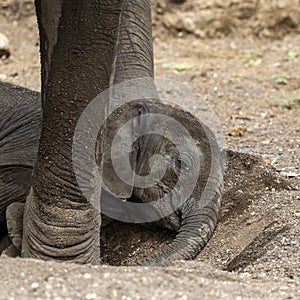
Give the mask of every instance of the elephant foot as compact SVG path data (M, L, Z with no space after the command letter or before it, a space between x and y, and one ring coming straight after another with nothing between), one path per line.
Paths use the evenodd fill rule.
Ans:
M30 258L47 260L68 261L84 264L88 263L93 264L100 264L100 224L101 220L100 213L87 202L79 204L65 198L52 198L50 202L45 195L41 198L32 187L26 200L24 212L24 220L22 244L21 256L25 258Z
M7 225L8 235L14 247L19 251L21 251L22 242L23 230L23 216L25 204L23 203L15 202L8 206L6 211L6 215Z
M23 221L24 203L15 202L9 205L6 210L7 232L7 234L1 239L0 244L0 250L1 256L15 257L19 257L21 254L22 239L23 231Z
M20 257L21 255L21 251L20 251L12 244L10 244L1 254L1 256L12 257L10 258Z

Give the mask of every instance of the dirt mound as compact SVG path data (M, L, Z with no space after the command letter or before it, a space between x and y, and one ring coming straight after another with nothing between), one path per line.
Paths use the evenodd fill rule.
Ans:
M225 180L225 190L219 225L213 237L206 247L200 254L197 260L202 261L209 261L211 265L229 271L236 271L244 273L253 273L253 269L259 268L261 273L268 273L293 278L299 276L299 268L297 264L295 244L300 238L296 231L296 220L292 217L291 213L297 204L297 195L298 191L295 183L279 175L274 168L266 164L262 160L255 156L243 153L228 151L227 156L227 168ZM102 230L101 250L103 263L115 265L131 265L148 256L156 253L165 247L175 237L173 232L152 232L139 225L127 224L117 222ZM274 251L274 257L283 257L288 258L287 262L274 263L270 268L270 261L266 263L259 261L269 251ZM290 242L289 247L284 248L280 243L287 235Z
M268 1L270 0L250 0L246 1L236 0L206 0L202 1L182 0L153 0L153 7L154 14L153 18L156 34L160 34L167 31L178 35L192 34L202 38L220 38L228 35L233 36L245 37L251 35L261 37L281 38L288 33L296 32L300 32L300 8L298 0Z

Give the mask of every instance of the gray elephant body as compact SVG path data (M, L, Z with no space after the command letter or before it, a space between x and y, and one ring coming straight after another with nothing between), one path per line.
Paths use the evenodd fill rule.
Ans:
M40 94L29 90L6 83L0 82L0 175L0 228L5 228L6 223L5 211L9 204L20 201L25 202L26 195L28 194L31 182L32 170L37 157L38 147L41 128L41 113Z

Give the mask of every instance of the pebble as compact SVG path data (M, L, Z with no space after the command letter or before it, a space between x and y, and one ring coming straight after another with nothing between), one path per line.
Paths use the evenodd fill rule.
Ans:
M96 293L88 293L87 295L86 293L85 299L90 300L94 299L98 299L98 297Z
M10 56L9 43L8 39L4 34L0 33L0 58L5 57L3 58L8 58Z
M290 178L296 177L299 175L297 173L291 172L281 172L282 175Z
M34 290L36 290L39 286L40 285L36 282L34 282L31 284L31 288Z
M230 44L231 49L237 49L237 46L235 42L233 40Z
M90 279L92 277L91 274L87 273L85 273L83 277L86 279Z
M296 211L294 214L296 217L300 217L300 211Z
M0 81L3 81L7 79L7 75L3 74L0 74Z
M272 66L270 67L277 68L281 66L281 63L280 62L277 62L270 65Z

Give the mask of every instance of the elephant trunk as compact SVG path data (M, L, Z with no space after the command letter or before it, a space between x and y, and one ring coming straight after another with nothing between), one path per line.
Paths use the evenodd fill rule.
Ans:
M211 237L213 233L217 223L219 213L221 198L221 191L215 193L215 195L211 201L207 206L203 208L199 207L199 199L190 199L182 210L182 221L181 226L174 242L182 245L182 249L175 251L174 255L173 260L183 259L187 260L194 259L204 247Z
M53 206L43 202L37 195L32 188L27 198L24 215L26 219L23 224L23 230L24 230L21 253L22 257L27 257L46 260L53 259L64 261L73 260L78 263L99 263L99 246L98 237L100 228L98 212L91 208L89 203L78 205L69 205L69 207L57 205ZM61 204L68 199L61 199Z
M154 265L167 266L177 260L191 260L195 258L205 246L211 237L213 233L217 223L220 208L223 186L219 185L218 191L215 192L213 197L205 207L201 207L200 204L199 199L191 198L185 203L181 209L181 224L175 239L162 251L158 254L151 257L142 262L141 265Z

